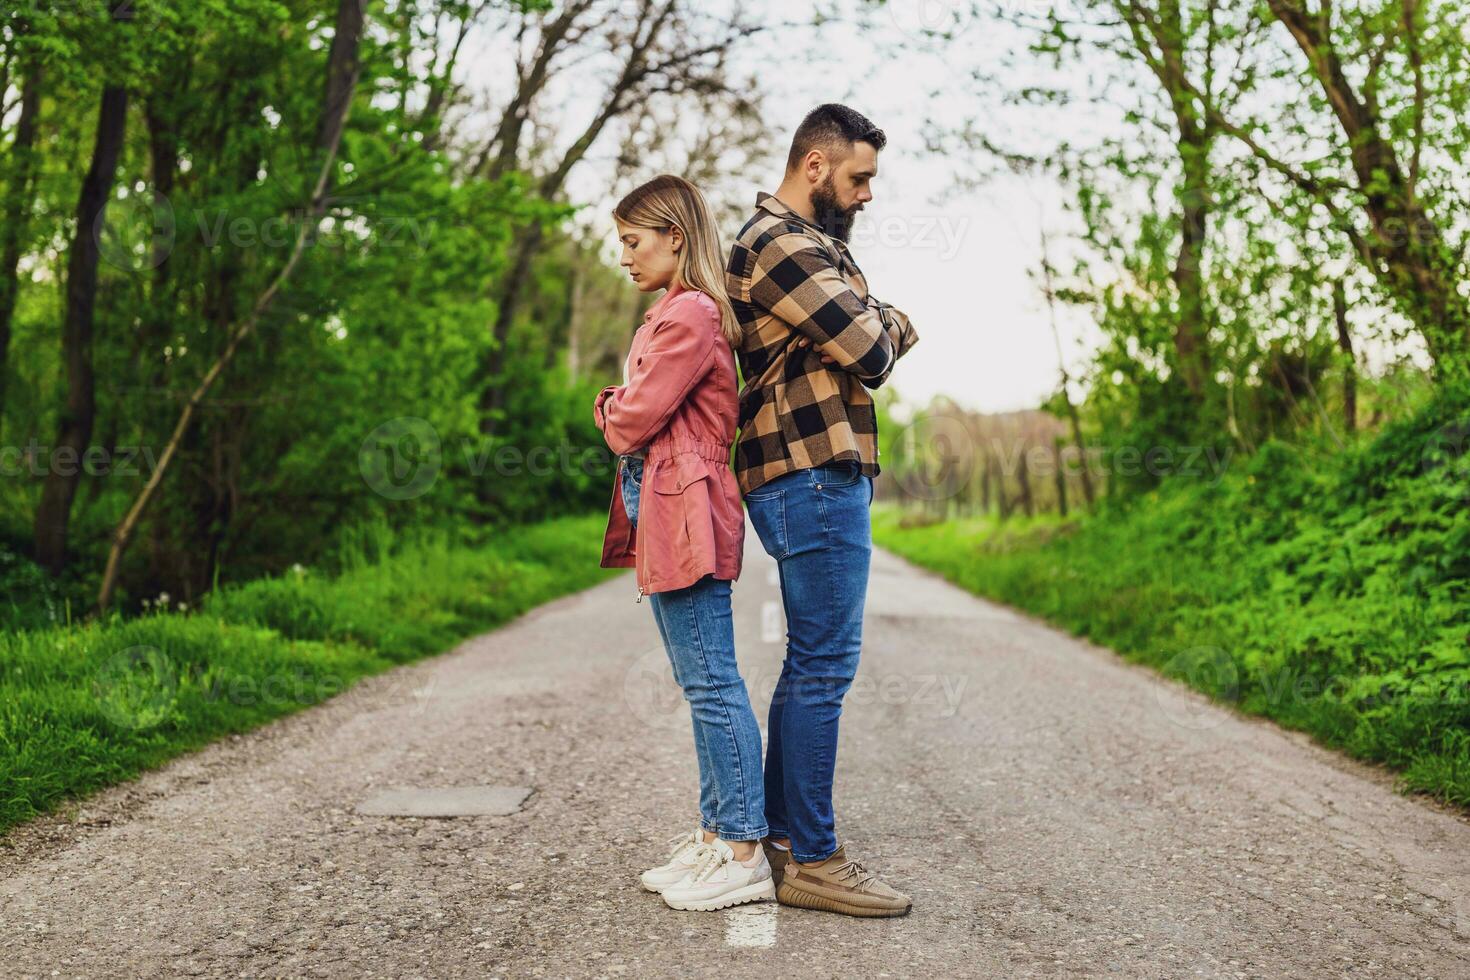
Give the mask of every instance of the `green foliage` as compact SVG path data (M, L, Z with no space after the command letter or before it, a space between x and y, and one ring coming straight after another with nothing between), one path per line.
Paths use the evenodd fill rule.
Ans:
M874 523L879 542L970 589L1022 607L1194 685L1243 711L1263 714L1351 753L1402 770L1404 786L1470 807L1470 457L1463 429L1470 407L1462 390L1440 392L1427 407L1360 447L1330 454L1274 441L1232 466L1219 483L1179 478L1076 523L1045 521L1021 532L983 520L902 528L897 514L881 514Z
M374 7L361 54L361 79L331 183L326 221L310 236L300 265L200 406L121 567L117 606L132 613L161 592L194 603L213 586L278 574L294 564L330 564L341 529L362 524L483 531L604 505L612 472L589 410L594 392L612 376L567 378L564 325L569 318L566 256L534 260L524 289L536 297L516 323L507 423L482 436L485 363L513 234L542 223L548 253L566 244L566 205L543 201L523 173L492 180L466 174L460 151L417 106L441 79L426 76L426 26L483 5L410 3ZM292 253L321 164L315 146L335 5L318 0L137 0L124 20L110 18L105 0L78 0L0 13L0 58L12 80L39 70L42 86L38 174L0 220L25 215L21 267L1 415L0 541L27 542L68 395L59 343L66 270L80 184L91 157L103 84L125 84L130 94L125 141L98 242L101 250L92 354L97 382L94 442L111 464L84 474L71 513L68 569L47 593L28 588L0 609L0 628L46 622L57 597L85 610L94 597L111 534L160 460L183 406ZM437 477L407 494L373 481L370 457L389 454L389 466L433 465ZM628 283L593 254L575 252L581 281L627 296ZM14 452L37 445L35 465L13 470ZM551 466L495 464L550 452Z

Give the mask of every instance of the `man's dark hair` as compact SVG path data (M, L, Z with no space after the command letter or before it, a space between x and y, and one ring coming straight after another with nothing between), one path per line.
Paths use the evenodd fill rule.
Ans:
M877 150L883 149L887 142L886 134L864 115L844 105L829 102L819 106L808 113L794 134L786 168L788 174L798 167L805 156L813 149L822 149L835 163L844 159L855 142L867 142Z

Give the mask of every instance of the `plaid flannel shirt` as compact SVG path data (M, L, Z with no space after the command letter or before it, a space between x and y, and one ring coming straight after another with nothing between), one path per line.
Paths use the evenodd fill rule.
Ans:
M879 473L876 414L869 388L877 389L889 376L897 360L917 342L917 335L905 314L869 296L865 279L843 243L831 237L769 193L757 193L756 212L737 236L727 267L727 290L744 335L738 353L744 384L740 397L740 430L735 452L735 471L742 495L787 472L844 460L858 460L863 474L874 477ZM808 348L794 346L803 335L812 339ZM834 364L822 364L822 353L834 358Z

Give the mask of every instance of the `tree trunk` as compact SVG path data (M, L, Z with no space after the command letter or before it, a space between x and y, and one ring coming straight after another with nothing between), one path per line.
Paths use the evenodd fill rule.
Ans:
M480 432L489 437L495 432L497 418L504 406L507 380L504 376L508 355L510 335L525 281L529 278L533 260L543 238L543 229L538 223L523 228L515 240L515 258L496 291L497 312L492 328L492 345L485 355L484 380L480 401ZM486 480L482 485L482 493L493 493L493 487Z
M1343 281L1339 280L1334 283L1333 299L1338 345L1343 354L1343 386L1344 420L1346 431L1350 434L1356 433L1357 427L1357 376L1355 355L1347 317L1347 303Z
M981 485L981 512L988 517L992 509L992 462L989 452L984 452L983 457L983 463Z
M1044 290L1049 312L1050 324L1057 355L1060 377L1060 393L1067 412L1073 439L1082 462L1081 477L1085 499L1089 509L1094 505L1094 493L1082 438L1080 418L1077 407L1071 400L1068 388L1070 380L1065 364L1056 312L1057 301L1054 286L1053 269L1049 260L1049 251L1047 234L1043 223L1041 230L1042 264Z
M1209 154L1215 131L1211 121L1201 116L1186 63L1187 30L1180 0L1159 0L1156 11L1146 12L1133 3L1119 0L1114 4L1128 25L1136 51L1155 76L1171 106L1174 117L1181 174L1176 194L1179 203L1180 243L1172 274L1178 305L1173 341L1180 375L1197 403L1202 403L1211 374L1208 344L1208 314L1202 273L1206 233L1213 202L1209 185L1210 167Z
M586 276L582 265L584 258L580 249L574 247L569 273L570 279L568 301L568 336L567 343L569 383L574 386L578 383L581 367L580 345L582 341L581 335L584 317L587 287Z
M1062 463L1061 440L1056 438L1053 443L1053 456L1059 516L1065 518L1068 513L1068 508L1066 476Z
M41 97L41 69L38 64L27 71L21 90L21 111L9 153L11 163L3 215L0 219L0 425L3 425L8 369L8 355L13 319L19 292L19 264L26 241L32 186L36 169L35 145Z
M1181 133L1178 148L1182 163L1183 179L1179 192L1181 240L1173 272L1179 307L1174 337L1175 348L1184 382L1196 400L1202 400L1210 377L1210 364L1203 269L1206 232L1210 213L1209 172L1209 135L1190 107L1180 119Z
M67 377L67 397L35 519L35 550L37 562L53 576L59 575L66 564L70 512L80 478L82 457L86 451L95 420L95 384L92 349L99 252L97 230L110 197L124 140L128 97L125 87L110 84L102 91L93 156L78 199L75 232L69 255L62 343Z
M1034 517L1034 500L1029 480L1029 473L1027 460L1028 452L1024 447L1019 454L1019 463L1017 472L1020 500L1023 509L1027 517Z

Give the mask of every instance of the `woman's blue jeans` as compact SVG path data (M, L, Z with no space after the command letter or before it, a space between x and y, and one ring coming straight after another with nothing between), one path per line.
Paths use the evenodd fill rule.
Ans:
M761 736L745 683L739 673L735 652L730 582L708 575L687 588L649 594L648 598L676 679L691 707L694 741L699 770L701 827L727 841L755 841L767 835L765 792L761 768ZM621 489L626 511L636 527L642 471L641 459L625 457Z
M845 461L794 471L772 479L744 497L748 514L766 552L777 560L787 627L787 652L769 708L765 768L766 812L772 837L790 837L794 859L805 862L825 860L837 849L832 801L839 723L843 700L854 679L859 663L863 616L872 549L869 511L873 493L872 478L862 474L856 462Z

